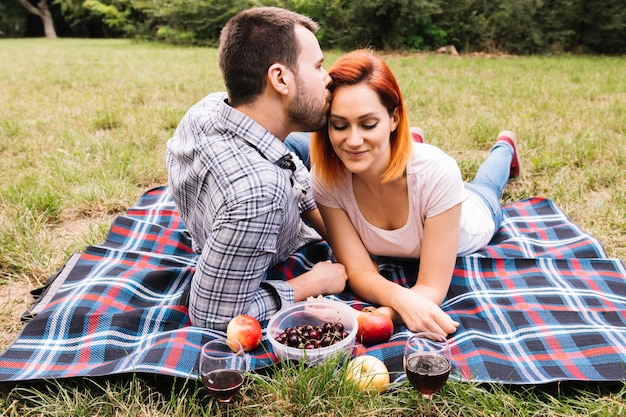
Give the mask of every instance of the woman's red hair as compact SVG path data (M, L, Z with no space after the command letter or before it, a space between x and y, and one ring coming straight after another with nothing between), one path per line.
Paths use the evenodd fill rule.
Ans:
M390 164L380 181L385 182L395 181L403 176L412 151L412 143L409 125L401 92L395 77L385 62L368 51L364 50L356 50L340 58L328 71L333 81L330 89L331 93L342 86L349 86L364 83L371 87L377 94L390 116L397 112L399 123L397 129L390 134L391 148ZM344 165L335 154L330 141L328 130L327 126L312 134L311 141L311 156L312 168L320 180L329 186L337 182L344 172Z

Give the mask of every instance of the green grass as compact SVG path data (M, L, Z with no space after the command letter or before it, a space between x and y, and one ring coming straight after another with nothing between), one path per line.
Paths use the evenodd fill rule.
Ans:
M214 49L172 47L119 40L23 39L0 41L0 301L0 308L6 318L0 325L5 347L21 327L18 317L29 301L27 290L41 285L71 254L103 240L114 216L126 210L149 187L166 184L165 143L188 108L209 92L223 89ZM386 56L403 89L412 124L425 128L427 140L455 156L468 180L474 174L500 129L515 130L521 143L523 176L506 187L505 202L538 195L552 198L576 223L602 241L609 256L626 260L626 78L623 74L626 58L563 55L546 57L476 56L449 57L432 54L395 54ZM317 369L286 365L270 375L250 375L241 396L230 407L221 407L205 398L203 390L189 383L181 394L173 393L167 380L157 387L138 378L116 381L106 380L0 387L0 416L198 416L220 415L243 416L267 415L290 416L419 416L425 405L406 384L393 387L384 395L365 395L342 381L343 368L331 362ZM626 385L515 388L450 382L432 405L441 416L614 416L626 414ZM329 65L340 55L337 51L325 53Z
M115 381L107 380L38 384L4 389L5 393L0 399L0 416L70 416L74 417L103 416L143 417L232 416L353 416L366 417L389 416L421 416L427 408L433 416L463 417L486 416L511 417L535 417L539 416L562 417L614 417L626 414L626 387L619 385L564 387L559 386L522 388L497 385L492 386L450 382L437 394L430 404L421 399L407 383L396 384L389 387L386 393L373 395L360 391L354 385L344 382L345 368L334 358L318 367L308 368L301 364L288 363L273 370L270 375L249 374L242 390L228 405L218 403L206 396L204 389L191 382L165 380L158 384L144 381L136 377Z

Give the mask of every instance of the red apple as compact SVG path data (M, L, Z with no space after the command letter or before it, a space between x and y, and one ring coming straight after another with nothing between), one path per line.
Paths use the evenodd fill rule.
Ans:
M371 345L383 343L388 341L392 335L394 330L394 326L392 321L388 316L378 313L372 308L365 308L362 312L358 314L357 320L358 324L358 329L356 339L358 341L365 345Z
M385 364L379 359L371 355L357 356L349 362L346 375L346 379L357 384L358 388L362 390L381 393L385 391L390 381L389 373Z
M244 350L244 351L248 351L252 350L258 346L262 337L262 329L260 323L253 317L242 314L231 319L227 326L227 338L235 340L239 342Z

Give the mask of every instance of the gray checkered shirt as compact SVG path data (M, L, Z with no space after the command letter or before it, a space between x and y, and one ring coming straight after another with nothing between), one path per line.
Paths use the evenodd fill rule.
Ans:
M263 321L284 305L293 304L294 296L291 286L282 281L266 281L266 271L274 265L285 261L290 254L305 244L322 238L301 220L300 213L315 208L307 170L294 154L295 172L275 164L282 157L290 153L283 142L245 115L229 106L224 93L212 93L192 107L184 117L167 145L166 158L169 180L169 190L184 222L192 237L194 250L200 253L191 286L189 312L193 325L224 330L231 318L242 312Z

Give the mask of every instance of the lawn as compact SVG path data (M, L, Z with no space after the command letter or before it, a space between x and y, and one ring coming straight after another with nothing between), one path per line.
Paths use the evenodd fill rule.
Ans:
M102 241L114 217L133 204L147 188L166 184L165 145L186 110L207 93L223 89L214 48L180 48L122 40L42 39L4 39L0 41L0 261L0 349L5 349L21 329L20 315L32 300L29 291L42 285L70 255ZM573 56L512 56L478 55L457 57L433 54L384 54L402 85L412 124L424 128L427 141L455 156L466 178L470 179L501 129L514 130L520 142L523 174L506 188L504 202L542 195L553 199L581 228L600 239L609 257L626 260L626 96L625 57ZM425 405L406 384L395 386L383 395L364 395L336 376L344 369L331 362L318 368L286 366L269 375L249 375L241 397L231 407L220 407L206 399L201 387L182 385L164 381L157 385L139 378L0 387L0 416L126 416L259 415L418 416ZM449 383L433 403L433 409L444 416L613 416L626 414L626 385L564 385L545 387L486 386L466 383ZM331 65L341 52L326 51L326 62Z

